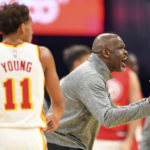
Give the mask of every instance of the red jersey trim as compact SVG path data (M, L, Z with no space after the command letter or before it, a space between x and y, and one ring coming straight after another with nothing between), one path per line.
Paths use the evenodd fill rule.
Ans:
M20 42L15 44L13 43L1 42L0 41L1 44L6 46L9 47L19 47L23 46L26 42Z

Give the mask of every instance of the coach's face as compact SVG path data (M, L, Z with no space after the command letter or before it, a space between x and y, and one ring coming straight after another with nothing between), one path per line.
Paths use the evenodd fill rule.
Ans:
M120 72L124 71L125 69L125 65L126 67L125 60L126 62L128 52L125 49L125 45L122 39L118 36L116 38L110 39L110 40L107 46L110 51L110 56L108 61L108 65L111 72L115 71Z
M31 42L32 40L33 31L32 28L32 23L33 25L32 19L33 18L29 17L29 20L23 24L23 31L22 40L26 42Z

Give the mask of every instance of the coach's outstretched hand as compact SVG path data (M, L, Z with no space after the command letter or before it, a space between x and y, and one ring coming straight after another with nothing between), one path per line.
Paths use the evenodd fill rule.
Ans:
M55 116L53 113L49 113L46 115L47 127L46 131L49 133L54 131L58 128L59 122L59 121Z

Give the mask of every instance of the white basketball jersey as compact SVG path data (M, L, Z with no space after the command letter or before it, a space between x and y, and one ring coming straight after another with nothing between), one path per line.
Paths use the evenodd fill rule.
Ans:
M0 127L7 127L26 128L39 127L46 128L46 123L45 118L43 114L44 92L44 75L41 64L39 58L39 50L37 45L32 44L24 42L16 46L4 43L0 43Z

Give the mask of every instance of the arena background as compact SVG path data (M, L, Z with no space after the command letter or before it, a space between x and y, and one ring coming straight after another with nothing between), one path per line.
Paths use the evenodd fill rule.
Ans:
M90 47L92 46L92 43L96 35L105 32L111 32L116 33L121 36L124 41L126 45L127 50L136 54L138 58L140 70L139 75L142 87L143 95L145 96L149 96L150 82L149 84L150 70L150 59L149 61L150 53L150 0L86 0L25 0L4 0L10 3L15 2L24 3L29 6L30 10L34 23L33 28L34 30L33 43L46 46L51 50L54 56L59 77L60 78L66 75L68 71L63 62L62 57L62 53L63 49L74 44L84 44ZM46 98L48 99L47 93Z

